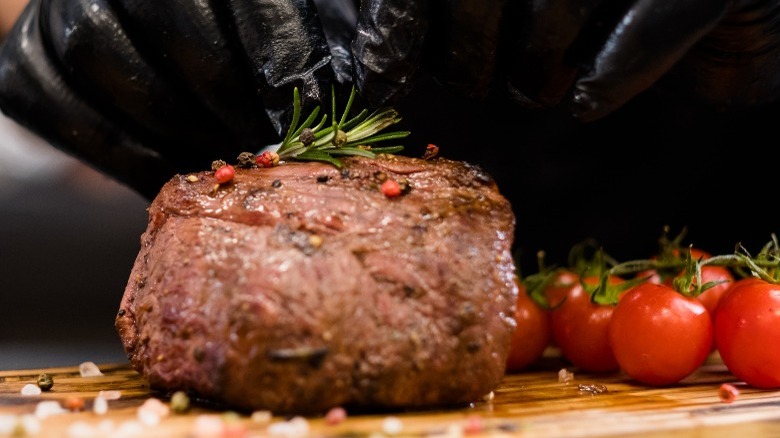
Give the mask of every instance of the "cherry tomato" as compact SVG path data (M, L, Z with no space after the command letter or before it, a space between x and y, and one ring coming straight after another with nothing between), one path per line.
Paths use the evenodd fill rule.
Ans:
M549 309L554 309L561 305L561 304L569 293L570 289L579 283L579 275L573 272L565 270L563 270L558 273L553 281L544 289L543 293L548 303ZM548 330L550 333L549 340L549 345L553 347L557 347L557 343L552 335L552 318L548 316L549 326Z
M702 302L714 321L716 307L724 293L731 287L735 280L734 276L725 266L704 265L701 269L702 282L705 284L712 281L723 281L723 282L705 291L697 297Z
M647 385L660 386L674 384L691 374L705 361L710 352L713 334L712 319L704 306L698 299L684 296L667 285L645 282L631 289L619 300L614 310L608 332L611 346L616 359L623 371L632 378Z
M551 311L552 336L555 344L560 348L562 356L575 366L585 371L594 372L604 372L617 371L619 367L610 347L607 333L614 306L593 303L589 293L579 281L569 288L565 301L558 307ZM597 276L588 276L583 278L584 283L594 285L599 281ZM625 281L618 277L613 277L609 279L609 284L618 284Z
M780 388L780 285L773 284L757 278L745 278L736 282L722 298L716 312L715 323L715 337L718 350L724 363L732 374L746 383L757 388L770 389Z
M723 266L706 265L701 267L701 276L703 284L713 281L723 281L723 282L706 290L696 297L706 308L714 324L715 312L721 297L727 292L734 282L734 277L730 270ZM713 341L710 351L716 351L716 345L713 336ZM671 286L674 280L670 278L665 283ZM694 287L697 280L694 277Z
M547 311L535 303L529 296L524 286L520 285L516 306L515 317L517 325L512 337L506 366L507 372L517 372L536 362L542 355L549 344L550 337L549 326L549 315Z

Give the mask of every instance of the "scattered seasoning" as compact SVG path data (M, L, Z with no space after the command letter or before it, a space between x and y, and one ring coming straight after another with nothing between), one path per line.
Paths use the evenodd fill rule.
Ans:
M721 401L725 403L731 403L739 397L740 393L738 389L734 385L726 383L723 383L720 387L718 391L718 395Z
M256 157L256 164L261 167L266 168L274 167L278 165L280 160L278 153L271 151L265 151Z
M325 416L325 423L328 425L336 425L341 423L347 419L347 413L345 409L341 407L334 407L327 412Z
M170 412L170 408L159 399L153 397L148 399L138 408L137 413L138 418L141 423L148 426L153 426L158 424L161 420L163 418L168 416Z
M403 429L403 423L398 417L390 416L383 419L382 429L385 434L390 435L397 435L401 433Z
M558 382L561 383L567 384L572 382L574 378L574 374L570 372L567 369L563 368L558 372Z
M92 377L103 376L103 374L98 367L94 362L84 362L79 365L79 372L81 377Z
M27 384L23 386L21 390L21 394L27 396L31 396L40 395L42 391L41 388L34 384Z
M347 135L343 130L339 129L338 129L332 141L333 145L337 146L338 147L343 146L347 141Z
M311 235L309 238L309 242L311 246L315 249L317 249L322 246L323 240L324 239L320 236L315 234L316 235Z
M98 397L102 397L106 400L117 400L122 397L121 396L121 391L119 390L102 390L98 393Z
M578 384L578 388L581 393L588 393L594 395L608 392L606 385L596 384Z
M235 173L235 169L231 164L227 164L220 167L215 171L215 177L218 183L223 184L227 183L233 180Z
M221 436L224 425L223 419L219 416L215 414L206 414L202 415L198 415L193 422L193 426L189 435L194 438L211 438Z
M68 410L63 408L59 402L55 400L46 400L39 402L36 406L34 414L36 418L40 419L44 419L50 416L54 415L63 414L69 412Z
M228 164L223 160L213 160L211 164L211 170L215 171L224 166Z
M105 415L108 411L108 404L107 400L99 396L94 399L93 404L93 412L98 415Z
M74 396L66 398L63 403L64 407L69 411L76 412L84 410L85 402L83 398Z
M300 141L306 146L310 145L314 142L315 138L314 131L310 128L304 128L301 132L301 133L299 137Z
M484 421L482 417L478 415L472 414L467 417L464 423L463 430L464 434L476 434L480 433L484 431L485 427Z
M439 152L439 147L434 144L428 144L424 153L423 158L423 159L428 160L433 158L437 156Z
M38 377L37 382L37 386L43 391L49 391L52 387L54 383L52 376L47 373L41 373Z
M194 175L195 174L191 174L187 176L186 179L188 182L193 183L198 182L199 180L198 176Z
M277 179L272 182L272 186L273 188L277 188L281 187L282 183L280 180Z
M322 183L326 183L329 181L330 177L326 175L318 175L316 179L317 183L324 184Z
M176 414L181 414L185 413L189 410L190 406L190 401L189 397L186 392L182 391L177 391L173 393L170 402L170 407L172 412Z
M256 166L256 158L254 154L250 152L242 152L238 155L237 160L238 166L242 168L250 168Z
M380 187L381 192L387 197L390 198L396 197L401 195L402 191L400 186L398 182L391 179L386 179Z
M310 427L308 422L304 417L296 416L287 421L283 421L271 424L267 429L268 435L274 437L297 438L309 437Z
M250 417L252 422L260 424L265 425L270 423L273 417L272 412L267 410L260 410L252 412Z
M205 354L202 348L195 346L193 350L193 357L198 363L202 362L205 357Z

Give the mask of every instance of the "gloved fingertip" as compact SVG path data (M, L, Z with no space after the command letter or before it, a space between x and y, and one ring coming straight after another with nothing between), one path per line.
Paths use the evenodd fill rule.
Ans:
M613 111L614 107L587 90L577 84L566 102L566 110L576 119L582 122L592 122L605 116Z

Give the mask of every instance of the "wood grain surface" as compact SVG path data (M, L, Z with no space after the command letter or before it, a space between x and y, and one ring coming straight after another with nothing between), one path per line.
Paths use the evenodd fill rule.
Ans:
M168 404L169 396L150 390L142 378L126 364L97 364L104 376L80 377L78 366L48 369L0 371L0 436L75 437L109 437L132 436L155 437L294 437L371 437L398 436L421 437L491 437L510 436L533 437L583 437L628 436L687 437L780 436L780 391L758 390L737 382L714 354L702 368L679 384L667 388L642 387L621 374L598 375L578 373L576 369L566 368L574 377L568 382L559 381L559 371L566 366L557 357L546 357L534 367L524 372L507 375L492 395L470 405L436 410L401 412L350 412L345 420L337 424L329 424L324 417L306 417L304 430L282 427L293 419L275 416L260 422L248 412L242 413L195 401L186 413L165 415L157 424L145 424L139 420L139 407L151 397ZM68 397L81 397L85 403L83 410L44 417L36 421L38 428L20 428L22 419L35 417L36 408L41 401L54 400L63 405ZM43 371L54 377L54 387L38 395L22 395L21 390L26 384L35 383ZM93 410L94 401L100 391L121 390L121 398L108 401L108 411L100 415ZM731 404L720 400L718 390L722 383L733 383L739 390L739 396ZM210 433L202 422L205 418L218 419L225 425L219 433ZM15 419L19 423L10 430L9 422Z

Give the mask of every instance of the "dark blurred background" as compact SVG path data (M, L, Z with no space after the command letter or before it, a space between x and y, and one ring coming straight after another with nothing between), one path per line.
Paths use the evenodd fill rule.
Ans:
M126 188L39 141L4 118L0 123L0 243L0 369L10 369L76 365L84 361L113 362L126 360L113 321L134 259L140 247L140 235L146 227L148 202Z

